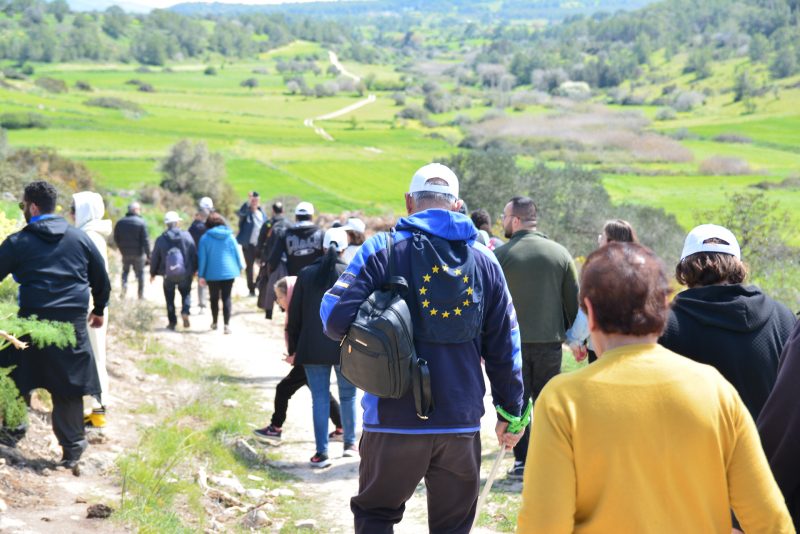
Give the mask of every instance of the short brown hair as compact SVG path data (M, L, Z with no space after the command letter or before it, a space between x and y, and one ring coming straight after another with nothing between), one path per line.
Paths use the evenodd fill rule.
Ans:
M614 219L606 222L603 229L604 234L608 243L613 242L629 242L638 243L638 238L631 224L625 220L619 219Z
M612 242L589 255L582 271L580 293L581 307L586 311L585 298L591 302L595 320L600 330L606 333L639 336L661 333L667 320L668 312L667 298L671 292L663 264L659 258L648 248L636 243Z
M741 284L746 278L748 273L746 265L738 258L730 254L715 252L699 252L686 257L677 264L675 271L675 275L678 282L691 288L701 286L728 284ZM710 238L703 243L712 243L729 244L719 238Z
M225 225L225 221L223 217L217 212L213 212L208 215L205 224L206 228L209 229L213 228L213 227Z
M365 242L365 234L351 229L347 229L346 232L348 236L349 241L349 245L360 246Z

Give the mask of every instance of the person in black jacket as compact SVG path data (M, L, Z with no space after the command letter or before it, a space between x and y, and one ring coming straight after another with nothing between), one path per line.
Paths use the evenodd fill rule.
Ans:
M356 388L341 375L339 364L339 344L324 334L319 311L323 296L336 282L348 265L340 257L348 245L347 232L342 228L331 228L325 233L323 246L327 252L324 256L299 272L289 308L287 329L288 353L294 356L295 365L304 365L309 387L312 394L312 406L316 447L316 452L310 460L312 467L325 467L331 463L328 454L328 416L330 409L330 375L332 366L336 371L344 436L344 456L357 456L355 421L355 408Z
M194 241L199 251L199 244L200 238L207 232L206 222L210 214L213 210L213 200L209 197L204 197L199 200L198 207L198 211L188 230ZM198 283L197 288L199 314L203 314L206 306L206 286L202 284Z
M53 430L63 451L61 465L75 470L79 459L88 445L85 436L82 397L100 395L101 389L87 330L87 312L90 292L94 303L88 316L88 325L95 329L104 324L104 312L110 296L110 285L103 258L89 236L82 231L69 225L64 218L54 215L57 193L52 185L42 180L27 185L20 205L28 223L22 230L9 236L0 246L0 281L11 273L19 284L19 317L36 316L40 319L68 322L75 328L76 344L62 348L51 345L43 347L32 345L23 351L11 347L0 353L0 367L16 366L11 375L21 393L27 396L35 388L43 388L50 392L53 404L52 423Z
M256 297L255 291L256 287L254 275L254 265L257 258L257 244L261 228L267 219L265 214L259 204L260 197L258 192L253 191L248 194L248 202L243 204L238 212L239 220L239 231L236 237L237 241L242 247L246 265L246 278L250 297Z
M282 202L278 201L272 205L272 216L269 221L262 226L257 245L260 265L257 283L258 289L258 307L265 310L265 317L271 321L273 309L276 299L274 288L276 282L287 275L285 258L281 259L276 269L269 269L269 259L272 251L282 237L288 223L283 214L284 208Z
M675 296L665 330L659 341L661 345L679 354L714 367L734 386L755 420L758 416L775 383L781 351L794 326L795 319L791 311L762 292L757 287L743 285L748 271L740 259L741 254L737 239L728 229L714 225L702 225L695 228L688 234L676 272L677 281L690 288Z
M776 383L759 416L757 424L763 447L776 481L782 492L795 525L800 525L800 449L800 396L796 393L800 382L800 323L797 323L790 338L784 347L780 360L780 365Z
M122 293L124 298L126 293L129 273L132 267L137 279L138 287L138 299L144 299L144 270L146 262L150 255L150 245L146 226L141 214L141 205L137 202L132 202L128 207L128 213L116 223L113 234L114 240L122 256Z
M287 228L278 235L277 242L271 251L268 262L270 271L274 271L278 268L283 257L286 257L287 276L297 276L301 269L309 265L324 254L322 245L324 232L312 220L314 213L314 206L308 202L300 202L295 209L295 224Z
M152 253L150 271L152 283L156 276L163 276L164 280L163 284L168 316L168 329L175 330L177 322L176 310L174 302L176 287L180 294L182 301L182 316L184 329L190 327L189 316L190 312L192 279L198 268L197 248L190 234L186 231L182 231L178 226L181 219L175 211L166 212L164 221L168 229L156 240Z

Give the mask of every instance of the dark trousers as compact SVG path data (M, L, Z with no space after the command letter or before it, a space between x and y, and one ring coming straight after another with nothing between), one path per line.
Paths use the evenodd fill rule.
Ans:
M243 250L246 267L246 272L247 286L250 293L254 294L256 286L254 275L254 264L258 254L257 246L251 244L243 245Z
M307 378L303 365L295 365L290 372L280 382L276 388L276 393L274 403L274 412L271 419L271 424L275 427L282 428L287 416L288 404L291 397L301 388L307 385ZM330 396L330 418L336 428L342 428L340 405L332 394Z
M52 428L63 450L63 460L78 460L88 445L85 435L83 416L83 400L81 396L63 396L51 393L53 406L52 417Z
M176 288L180 294L182 302L181 315L187 315L190 313L192 276L190 275L177 280L173 280L164 278L163 286L166 303L169 324L173 326L177 324L177 320L175 302L175 293Z
M231 293L234 280L230 279L231 280L211 281L207 282L209 288L210 298L210 304L212 319L212 323L217 323L219 308L219 299L222 299L224 325L228 325L231 314Z
M132 268L136 277L138 286L138 298L143 300L144 294L144 278L145 256L123 256L122 263L122 273L121 280L123 295L127 290L127 284L130 271Z
M420 480L424 478L427 490L428 524L430 533L466 534L470 531L476 508L479 489L481 444L479 432L460 434L394 434L364 431L360 445L359 494L351 499L351 509L354 515L355 533L360 534L392 533L394 525L401 521L407 500L412 496Z
M526 405L529 397L535 402L544 387L549 380L561 372L562 352L561 343L522 343L522 372L524 388L523 401ZM523 436L514 448L515 460L524 463L527 455L530 433L530 425L528 425Z

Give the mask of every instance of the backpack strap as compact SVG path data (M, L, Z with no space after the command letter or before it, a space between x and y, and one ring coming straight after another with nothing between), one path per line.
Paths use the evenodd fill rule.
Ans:
M386 232L387 242L388 280L387 281L386 288L394 293L399 295L404 298L407 294L408 290L408 283L404 277L395 275L395 269L393 263L393 250L395 238L395 228L391 228L390 232Z
M427 420L434 409L434 404L431 386L430 371L426 360L417 357L412 368L412 386L415 404L415 408L418 419Z

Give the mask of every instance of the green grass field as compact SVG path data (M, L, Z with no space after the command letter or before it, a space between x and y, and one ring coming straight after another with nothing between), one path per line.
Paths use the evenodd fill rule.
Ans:
M225 157L228 180L240 196L255 188L266 197L292 197L311 200L323 211L362 210L369 214L402 212L402 194L414 169L434 158L453 154L463 133L449 124L458 114L477 119L491 110L476 97L471 108L430 116L440 127L424 128L416 122L394 118L399 109L389 93L378 93L376 102L334 119L316 122L335 138L333 142L324 140L302 122L357 102L362 98L353 93L324 98L289 95L276 68L277 60L316 56L323 75L304 74L309 87L333 79L324 74L328 64L327 51L315 42L297 41L248 61L213 60L206 63L184 63L140 73L132 64L38 64L34 78L46 75L64 80L71 88L68 94L51 95L29 82L14 82L16 90L0 89L1 112L35 112L51 120L49 129L9 131L11 146L52 146L65 156L84 162L96 175L97 182L109 188L130 191L161 181L157 166L172 145L183 138L202 140ZM604 183L615 201L653 205L675 214L684 228L696 223L698 212L720 206L728 193L746 190L756 183L796 176L800 167L800 89L790 89L800 77L780 80L779 90L754 99L755 110L747 110L742 103L733 103L729 87L735 71L748 66L746 59L737 58L715 64L711 78L699 82L680 71L686 57L679 55L666 62L662 53L654 53L649 69L659 83L638 83L633 92L653 98L669 83L685 90L707 91L706 104L669 120L656 120L658 106L610 106L625 112L637 110L652 120L651 129L668 134L685 130L681 144L692 152L693 160L680 163L630 163L631 170L605 174ZM701 169L702 162L717 155L745 160L751 168L745 176L710 176ZM366 65L345 61L345 67L360 76L374 74L379 81L398 81L401 75L392 65ZM87 99L111 96L139 104L144 114L86 106ZM800 222L800 192L786 189L767 193ZM507 115L530 116L553 112L544 106L526 106L524 110L506 109ZM713 140L722 133L749 137L753 142L738 145ZM136 79L154 86L156 93L139 92L127 81ZM94 89L90 94L73 89L76 81L88 82ZM239 86L242 80L255 77L260 85L252 90ZM767 76L762 65L751 67L756 76ZM218 75L204 75L206 66L215 66ZM422 104L421 97L408 97L407 104ZM266 69L267 74L255 74L253 69Z

